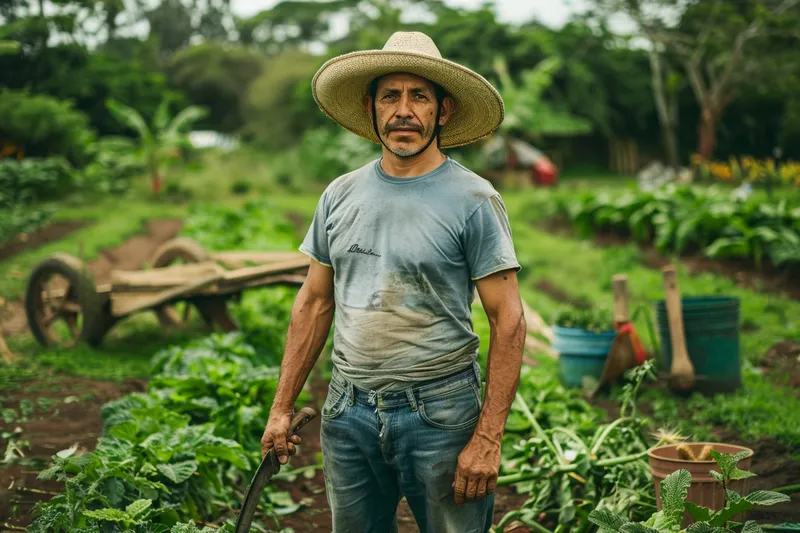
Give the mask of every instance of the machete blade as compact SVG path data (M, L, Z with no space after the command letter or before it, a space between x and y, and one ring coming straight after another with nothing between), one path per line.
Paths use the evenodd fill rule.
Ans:
M259 503L261 494L265 485L274 475L280 471L280 464L274 450L270 449L262 460L247 490L244 501L236 522L235 533L249 533L251 524ZM289 435L293 435L313 418L316 416L316 412L309 408L304 408L293 418Z

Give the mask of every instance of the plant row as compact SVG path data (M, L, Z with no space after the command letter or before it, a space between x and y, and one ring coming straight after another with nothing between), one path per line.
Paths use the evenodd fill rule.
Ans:
M641 243L651 243L662 253L678 253L700 251L707 257L718 259L727 258L752 260L759 266L766 261L777 267L789 268L800 264L800 205L792 205L784 199L774 204L755 201L736 201L714 188L704 190L687 186L670 185L651 192L629 190L616 196L606 193L589 192L574 200L559 199L560 211L568 216L576 231L584 237L599 231L612 232L631 237Z

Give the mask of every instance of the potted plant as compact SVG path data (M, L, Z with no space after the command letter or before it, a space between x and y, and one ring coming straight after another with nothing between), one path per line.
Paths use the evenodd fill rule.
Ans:
M613 315L609 309L599 308L586 310L566 309L559 312L555 319L553 329L553 347L559 354L559 368L561 382L567 387L578 388L582 386L584 378L588 376L598 380L601 376L610 347L616 334L613 328Z
M716 463L718 469L710 471L710 475L724 490L724 505L718 509L709 508L687 500L693 480L693 477L688 470L682 469L675 470L661 481L658 493L658 510L645 522L631 522L624 517L605 509L596 509L589 514L589 520L600 527L599 533L759 533L763 531L753 520L743 524L732 521L737 515L757 507L766 506L789 501L789 497L782 493L761 490L752 492L743 496L731 488L733 482L756 475L738 468L739 461L752 455L752 450L744 450L734 454L722 453L710 448L708 453ZM686 512L690 517L687 524Z

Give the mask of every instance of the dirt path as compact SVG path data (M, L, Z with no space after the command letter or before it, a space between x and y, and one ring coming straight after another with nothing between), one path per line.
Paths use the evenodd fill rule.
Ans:
M92 223L84 220L78 220L76 221L63 221L53 222L38 230L29 233L17 235L7 242L0 244L0 261L4 261L25 250L37 248L45 244L59 240L69 234Z
M178 219L152 219L145 224L144 233L132 236L116 247L101 251L97 258L88 263L87 267L94 277L96 284L109 282L112 269L131 270L139 268L146 264L160 245L176 236L182 227L182 221ZM23 333L28 329L23 300L5 302L0 307L0 334L7 337Z
M11 466L0 470L0 527L5 521L15 526L26 526L32 519L31 511L36 502L50 497L49 493L62 490L61 484L54 481L42 481L36 479L38 473L54 454L76 444L82 449L93 450L102 432L102 421L100 410L103 404L126 394L145 390L145 381L132 379L119 383L106 382L68 376L45 375L30 381L18 384L18 389L0 402L0 432L16 433L22 441L30 442L30 447L21 446L24 457ZM6 439L0 439L5 450Z

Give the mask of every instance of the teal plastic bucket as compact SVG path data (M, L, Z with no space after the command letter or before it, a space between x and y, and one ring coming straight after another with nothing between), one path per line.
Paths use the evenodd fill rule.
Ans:
M695 389L705 393L728 392L736 390L741 384L740 344L739 333L740 311L740 300L734 297L721 297L701 296L682 298L682 312L687 350L698 378ZM663 371L668 372L671 366L672 352L671 338L665 301L661 300L657 302L657 320L662 349L660 365Z
M562 384L569 388L581 388L583 376L591 376L598 380L601 376L607 356L616 333L612 330L596 333L582 329L553 326L553 347L559 354L559 373Z

